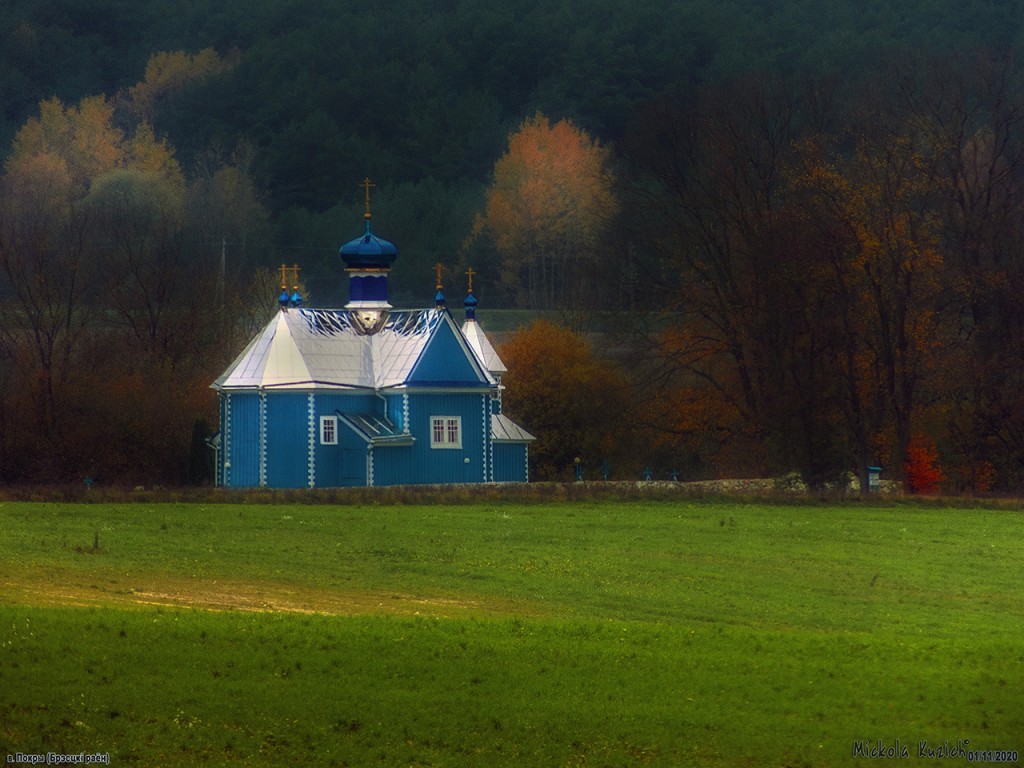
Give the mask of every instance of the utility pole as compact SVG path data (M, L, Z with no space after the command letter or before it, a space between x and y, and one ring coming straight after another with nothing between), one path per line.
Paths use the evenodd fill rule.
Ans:
M226 236L222 236L220 259L220 267L217 285L216 298L217 303L223 308L224 302L224 296L226 265Z

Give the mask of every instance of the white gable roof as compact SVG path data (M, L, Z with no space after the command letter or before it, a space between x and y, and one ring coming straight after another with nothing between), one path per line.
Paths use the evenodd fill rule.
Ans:
M493 374L501 374L507 372L507 369L481 327L474 319L467 319L463 324L461 329L463 334L479 360L488 371Z
M372 335L365 334L347 310L305 309L282 310L247 347L213 384L214 389L249 389L262 387L279 389L352 388L380 389L404 385L440 325L447 322L458 337L462 336L448 313L434 309L394 311L389 314L382 328ZM488 384L493 386L493 380L485 370L482 375Z

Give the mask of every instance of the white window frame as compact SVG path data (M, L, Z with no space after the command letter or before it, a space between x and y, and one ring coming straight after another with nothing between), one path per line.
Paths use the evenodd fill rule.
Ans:
M338 445L338 416L320 416L320 445Z
M462 425L460 416L430 416L430 445L432 449L462 449Z

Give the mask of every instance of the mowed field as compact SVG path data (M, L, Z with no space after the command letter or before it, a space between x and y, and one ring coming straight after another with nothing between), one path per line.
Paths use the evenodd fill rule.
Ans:
M385 506L3 503L0 507L0 755L101 754L113 765L520 766L803 766L968 764L968 750L1024 750L1024 514L1020 510L850 503L795 505L676 500Z

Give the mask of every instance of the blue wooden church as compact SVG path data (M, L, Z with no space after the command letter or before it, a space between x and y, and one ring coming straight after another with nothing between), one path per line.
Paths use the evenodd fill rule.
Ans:
M222 486L293 488L528 481L528 448L534 437L501 413L501 376L506 369L474 317L477 302L470 287L461 328L447 308L439 279L433 308L395 311L388 302L387 277L398 254L394 245L372 233L368 204L364 234L339 249L349 277L349 301L343 309L301 308L299 295L282 291L280 311L212 385L219 397L220 431L217 437L217 483Z

